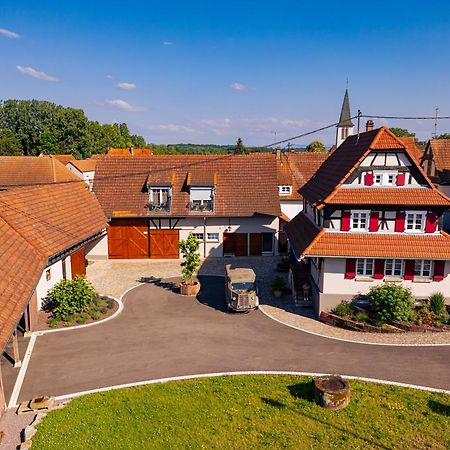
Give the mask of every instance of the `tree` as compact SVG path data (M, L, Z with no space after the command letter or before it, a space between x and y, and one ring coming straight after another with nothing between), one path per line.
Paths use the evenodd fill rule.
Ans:
M322 142L315 140L317 141L313 141L306 147L306 151L309 152L326 152L327 150L325 146Z
M136 135L132 135L131 138L132 145L136 148L144 148L146 145L145 138L144 140L143 136Z
M370 307L376 314L378 319L383 322L388 322L394 320L409 320L413 311L414 302L412 294L410 289L403 288L402 286L391 283L387 283L385 284L373 287L369 290L368 298L370 302Z
M22 154L20 143L19 139L15 135L11 130L5 129L0 131L0 156L18 156Z
M393 127L395 128L390 128L390 130L395 136L400 137L414 137L416 136L415 133L412 133L407 130L408 129L401 128L397 128Z
M200 264L200 257L198 251L200 243L196 237L190 232L188 238L185 240L180 240L179 245L180 250L183 257L183 261L180 265L183 267L182 272L182 281L186 283L193 284L193 274L197 271Z
M234 152L236 154L244 154L246 153L246 149L241 138L240 137L237 139L236 146Z
M444 133L442 134L441 134L437 136L436 135L436 139L450 139L450 133Z
M59 154L59 148L58 141L56 137L52 132L48 131L43 131L39 136L36 143L36 147L39 153L48 154Z

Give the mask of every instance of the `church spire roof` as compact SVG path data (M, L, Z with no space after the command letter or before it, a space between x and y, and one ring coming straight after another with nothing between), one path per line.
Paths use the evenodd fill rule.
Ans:
M348 89L346 89L342 106L339 122L337 126L338 127L353 127L354 125L351 120L350 106L349 101Z

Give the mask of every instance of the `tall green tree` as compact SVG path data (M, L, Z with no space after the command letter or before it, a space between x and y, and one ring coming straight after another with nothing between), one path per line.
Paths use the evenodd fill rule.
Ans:
M395 136L400 137L414 137L416 136L415 133L409 132L409 130L402 128L397 128L393 127L395 128L390 128L390 130Z
M245 154L247 151L245 147L241 138L239 137L237 140L234 152L236 154Z
M308 152L326 152L327 150L325 146L322 142L315 140L317 141L313 141L308 144L305 150Z
M45 154L56 154L60 153L60 148L58 140L54 134L50 131L44 131L38 136L36 144L37 152Z
M13 131L6 129L0 131L0 156L18 156L22 154L22 152L19 139L15 135Z

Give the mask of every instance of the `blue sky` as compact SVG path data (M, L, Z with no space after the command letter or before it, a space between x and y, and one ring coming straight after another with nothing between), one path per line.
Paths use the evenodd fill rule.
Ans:
M419 1L362 2L310 1L158 1L24 1L1 0L0 8L0 98L43 99L70 106L83 108L89 118L103 122L126 121L133 132L144 135L148 141L159 143L191 142L196 143L234 143L240 135L246 145L265 145L282 139L335 122L338 118L348 76L352 114L359 108L366 114L404 115L433 115L435 106L439 106L441 115L450 115L450 3L442 1L427 2ZM432 121L378 121L376 125L402 126L416 132L419 138L428 139L433 129ZM334 130L315 135L329 145L334 142ZM450 121L440 121L438 132L450 131ZM292 143L306 144L313 138L309 137Z

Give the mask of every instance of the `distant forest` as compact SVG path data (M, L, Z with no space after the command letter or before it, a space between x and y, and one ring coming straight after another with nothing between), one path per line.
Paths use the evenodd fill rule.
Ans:
M92 121L87 118L83 110L58 105L47 101L29 100L6 100L0 102L0 155L25 155L36 156L40 154L71 154L78 159L87 158L94 154L106 153L109 148L128 148L132 146L136 148L151 148L155 154L224 154L237 152L236 146L230 145L217 145L177 144L163 145L147 143L143 136L131 134L126 123L101 124L97 121ZM246 148L242 146L238 148L239 152L248 152L271 151L267 148L253 147Z

